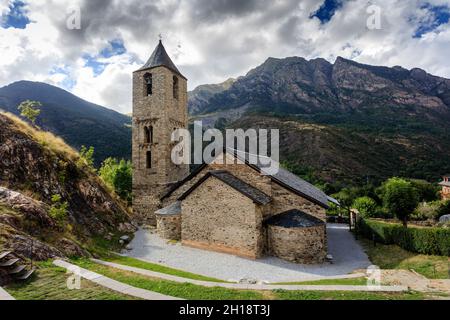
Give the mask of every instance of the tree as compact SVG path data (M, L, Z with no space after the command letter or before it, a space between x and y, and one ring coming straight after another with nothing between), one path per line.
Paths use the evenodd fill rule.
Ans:
M376 212L377 207L377 203L372 198L365 196L367 197L361 197L356 199L353 203L353 207L358 210L360 214L364 217L374 217Z
M91 169L95 171L94 164L94 154L95 150L92 146L88 149L87 147L83 145L81 148L80 153L80 158L78 162L78 165L81 166L84 164L91 168Z
M404 226L407 227L407 224L409 216L412 215L419 203L419 196L417 192L412 183L403 179L397 178L391 178L384 183L381 188L383 202L385 207L393 213L398 219L402 221Z
M439 187L428 182L424 180L412 179L413 180L409 180L417 191L419 196L419 201L426 202L430 202L435 201L439 199L439 192L440 188Z
M338 200L340 204L341 208L345 209L350 217L351 208L353 203L355 199L359 196L358 193L359 190L356 188L343 188L341 191L331 196L334 198Z
M130 161L123 160L119 161L114 158L107 158L103 163L99 171L99 175L112 190L121 198L126 201L130 204L132 199L132 165Z
M18 106L18 110L21 112L21 116L25 117L27 119L34 125L38 116L40 115L41 111L39 108L42 107L42 103L35 101L27 100L23 102Z

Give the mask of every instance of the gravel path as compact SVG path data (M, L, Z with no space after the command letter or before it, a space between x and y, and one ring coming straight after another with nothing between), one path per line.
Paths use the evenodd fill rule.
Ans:
M206 251L182 246L178 244L172 244L158 237L153 230L142 229L137 232L133 241L130 245L132 250L124 253L129 256L156 263L162 264L194 273L225 280L237 281L241 279L248 279L271 282L286 282L324 278L348 274L357 269L365 269L371 264L360 245L356 242L346 226L330 224L328 228L329 252L334 258L334 264L327 263L320 265L300 265L288 262L272 257L266 257L255 261L225 254Z

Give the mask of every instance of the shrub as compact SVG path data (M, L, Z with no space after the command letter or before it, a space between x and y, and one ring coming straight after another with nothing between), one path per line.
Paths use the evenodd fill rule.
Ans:
M377 206L376 201L369 197L361 197L356 199L353 203L353 207L358 210L362 217L375 217L376 215Z
M122 199L126 201L131 205L132 197L132 165L130 161L123 160L119 161L114 158L108 158L103 162L102 166L99 170L99 174L100 176L110 189L112 189Z
M374 236L376 241L385 244L395 244L406 250L422 254L448 256L450 255L450 229L438 228L423 228L411 227L405 228L401 225L365 219L361 219L358 225L358 233L371 240Z
M438 219L443 216L446 215L450 215L450 200L445 200L447 201L441 201L438 208L437 207L436 218Z
M94 154L95 150L92 146L88 149L84 144L81 148L80 153L80 157L78 161L77 162L77 166L81 168L85 166L86 166L95 172L96 171L94 167Z
M62 197L58 194L52 196L51 201L52 201L52 205L49 211L49 213L50 217L57 221L57 222L61 224L62 223L66 220L67 216L68 203L66 202L62 202Z
M428 202L420 203L411 216L412 221L413 220L419 221L432 220L436 220L439 218L438 215L438 211L440 207L440 202L435 201L437 202Z

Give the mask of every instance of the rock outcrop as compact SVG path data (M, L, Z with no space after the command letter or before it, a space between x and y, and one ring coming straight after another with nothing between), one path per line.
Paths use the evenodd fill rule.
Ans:
M135 229L131 222L131 218L122 203L106 189L94 172L79 163L77 153L53 135L32 128L14 117L0 113L0 249L12 251L21 258L33 258L37 260L44 260L55 257L89 256L88 244L99 238L105 239L109 234L120 236L132 233ZM49 214L53 195L58 195L68 204L67 215L63 222L58 221Z

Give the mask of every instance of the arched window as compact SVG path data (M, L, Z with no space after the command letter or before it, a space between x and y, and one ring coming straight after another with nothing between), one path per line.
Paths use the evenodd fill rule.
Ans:
M151 126L149 127L145 127L144 130L145 139L144 140L146 144L154 143L153 142L153 127Z
M179 81L177 76L173 76L173 95L174 99L178 99L179 85Z
M146 96L149 96L153 94L153 79L152 74L148 73L144 75L145 88Z
M148 143L146 144L150 143L150 132L148 127L144 127L144 134L145 138L144 139L144 143Z
M147 169L151 169L152 167L152 155L151 151L147 151L146 156L146 165Z

